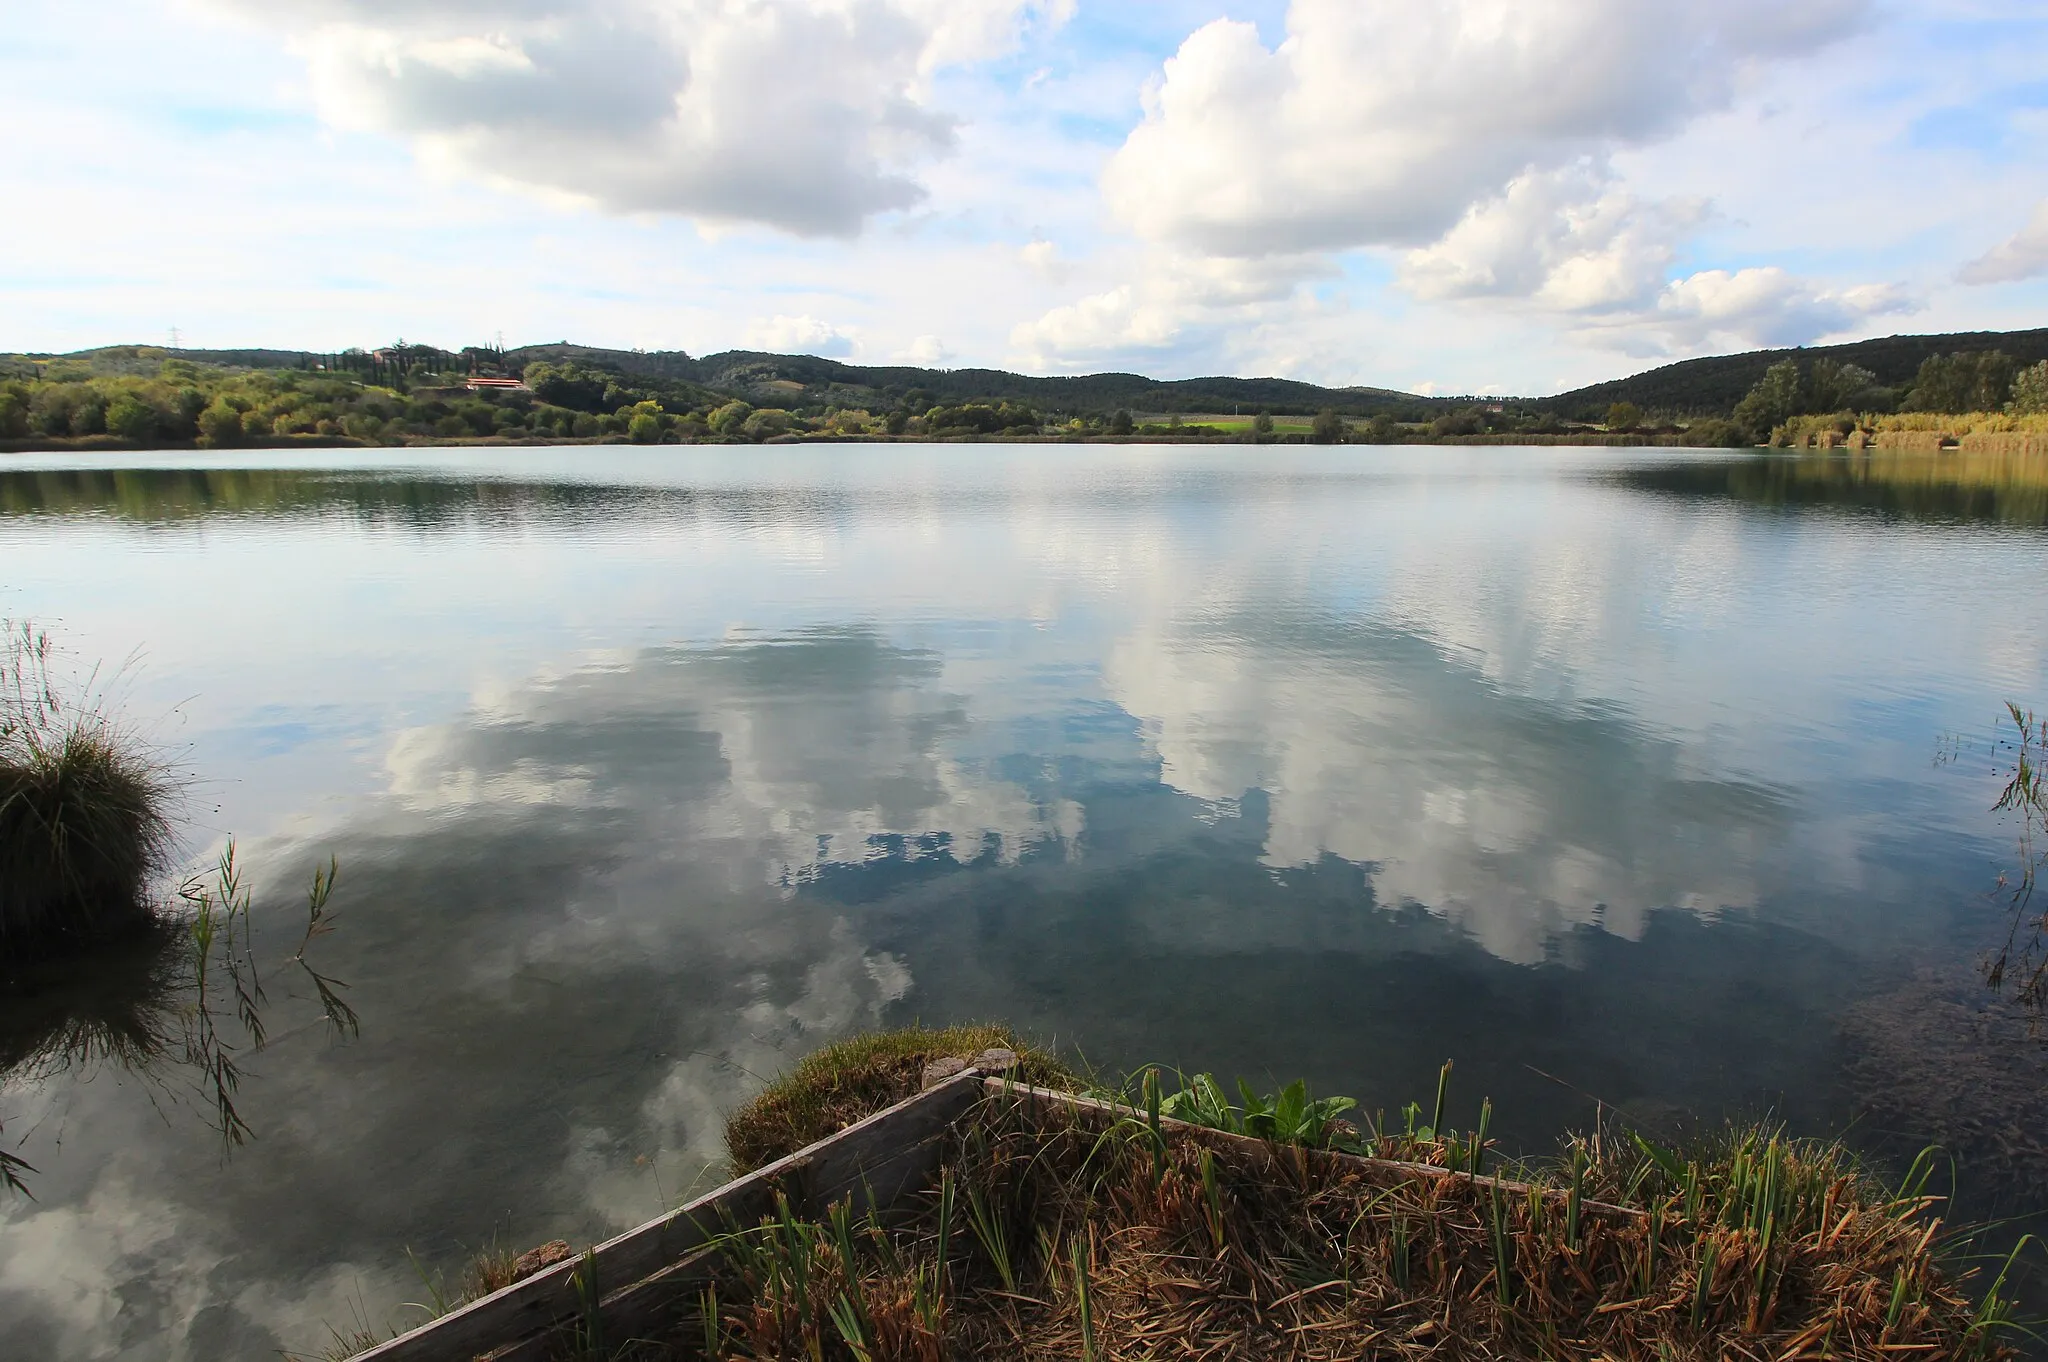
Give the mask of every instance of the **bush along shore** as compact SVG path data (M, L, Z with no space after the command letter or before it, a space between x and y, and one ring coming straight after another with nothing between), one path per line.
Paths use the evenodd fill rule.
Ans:
M946 1358L1412 1358L1775 1359L2007 1358L2021 1329L2006 1287L2014 1258L1979 1260L1939 1219L1931 1150L1894 1182L1878 1177L1838 1144L1796 1140L1769 1126L1738 1127L1682 1148L1612 1125L1567 1138L1551 1158L1506 1160L1489 1135L1490 1104L1454 1129L1448 1064L1431 1107L1365 1116L1346 1098L1313 1098L1299 1082L1273 1095L1148 1068L1118 1087L1088 1081L997 1027L868 1036L820 1052L733 1115L727 1129L736 1171L794 1152L825 1131L944 1081L967 1064L1010 1071L945 1130L931 1176L878 1211L845 1199L810 1215L779 1191L767 1216L715 1226L693 1302L626 1338L607 1328L596 1298L554 1342L559 1358L941 1359ZM373 1340L341 1339L335 1357Z

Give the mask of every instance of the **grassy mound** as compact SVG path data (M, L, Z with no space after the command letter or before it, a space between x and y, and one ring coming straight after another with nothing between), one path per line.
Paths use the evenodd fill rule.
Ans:
M1075 1087L1076 1077L1049 1052L1026 1045L1007 1026L966 1025L937 1029L918 1027L858 1036L820 1049L801 1060L794 1068L728 1117L725 1134L735 1176L751 1172L920 1091L924 1066L930 1061L953 1057L968 1058L988 1048L1007 1048L1020 1055L1019 1080L1042 1086Z
M115 724L90 697L80 700L62 694L51 679L48 636L25 625L10 629L0 659L0 959L15 962L146 925L155 916L150 884L166 864L173 836L165 811L174 793L168 774L144 744Z
M614 1355L639 1358L803 1358L852 1362L953 1357L1107 1359L1555 1358L1671 1362L2010 1357L2014 1327L2002 1283L1972 1281L1919 1185L1885 1185L1839 1145L1790 1140L1768 1128L1739 1130L1690 1150L1673 1150L1615 1131L1569 1140L1556 1160L1503 1167L1478 1133L1437 1132L1409 1117L1406 1129L1301 1126L1367 1156L1161 1121L1158 1101L1104 1111L1065 1112L1009 1095L989 1097L962 1125L928 1193L885 1217L779 1215L724 1237L716 1279L675 1333Z

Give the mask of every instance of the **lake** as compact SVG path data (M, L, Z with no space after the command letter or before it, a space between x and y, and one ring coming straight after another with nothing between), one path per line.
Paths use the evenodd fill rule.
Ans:
M312 869L338 857L334 931L313 946L362 1019L359 1039L336 1039L290 972L278 973L237 1105L256 1138L228 1155L194 1075L53 1046L75 1015L106 1013L109 966L63 971L0 1003L0 1125L35 1198L0 1195L0 1355L28 1358L264 1358L398 1320L478 1248L600 1238L717 1181L721 1115L810 1047L874 1025L1001 1019L1113 1072L1151 1062L1358 1095L1370 1109L1429 1099L1446 1058L1461 1123L1490 1095L1507 1141L1531 1149L1611 1108L1657 1132L1773 1112L1802 1134L1848 1134L1883 1158L1947 1140L1984 1208L2031 1213L2046 1204L2042 1052L1974 970L2009 927L1993 887L2015 864L2017 826L1992 814L2004 703L2048 703L2048 509L2039 472L1971 486L1935 461L1901 485L1854 462L1656 450L911 445L277 452L0 460L0 614L44 623L187 775L186 846L197 868L232 835L255 888L260 957L296 949Z

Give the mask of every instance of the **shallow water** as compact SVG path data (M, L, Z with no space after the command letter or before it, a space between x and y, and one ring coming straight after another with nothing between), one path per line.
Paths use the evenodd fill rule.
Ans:
M2006 700L2048 702L2048 533L2026 499L1872 495L1867 477L1796 477L1742 456L1574 450L860 446L756 449L439 451L22 459L0 463L0 613L46 622L81 659L133 659L113 680L125 706L190 772L193 856L234 834L256 878L266 959L295 947L303 881L331 853L343 867L319 964L348 982L363 1034L339 1044L282 974L240 1104L258 1139L227 1158L189 1074L40 1055L0 1087L5 1146L31 1162L34 1200L0 1199L0 1355L252 1359L403 1317L429 1275L485 1245L591 1238L647 1218L715 1177L720 1113L803 1050L866 1025L999 1017L1116 1069L1151 1060L1355 1093L1375 1107L1426 1097L1450 1057L1454 1107L1491 1095L1508 1138L1534 1147L1606 1103L1657 1129L1773 1108L1798 1128L1904 1148L1946 1118L1896 1087L1913 1064L2040 1063L2024 1033L1927 1022L1978 1001L1970 965L2006 927L1988 892L2013 855L1989 739ZM44 1040L106 971L0 1005L0 1059ZM2033 1130L2007 1085L1990 1117ZM1913 1045L1877 1045L1910 1013Z

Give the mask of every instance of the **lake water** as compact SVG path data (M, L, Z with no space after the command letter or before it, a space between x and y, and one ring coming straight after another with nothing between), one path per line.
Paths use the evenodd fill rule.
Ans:
M1460 1119L1490 1094L1509 1140L1537 1148L1605 1103L1656 1129L1773 1109L1803 1133L1847 1132L1880 1152L1948 1138L2012 1210L2037 1210L2040 1050L1984 999L1971 965L2007 927L1989 891L2013 861L2015 828L1995 817L1994 725L2007 701L2048 702L2048 535L2037 482L2005 495L1870 494L1868 477L1780 477L1805 465L1675 451L984 446L377 451L8 459L0 465L0 613L48 624L78 659L118 662L122 703L190 775L189 851L203 858L233 834L254 877L264 958L292 950L313 865L339 857L338 928L314 947L362 1017L360 1039L338 1042L282 973L239 1102L257 1138L228 1157L190 1074L70 1057L44 1043L106 980L89 970L0 1005L0 1139L33 1166L33 1201L0 1195L0 1356L249 1359L323 1346L327 1329L402 1319L430 1275L482 1247L594 1238L648 1218L716 1179L721 1114L809 1047L872 1025L1000 1018L1115 1070L1151 1061L1355 1094L1374 1107L1427 1098L1447 1057Z

